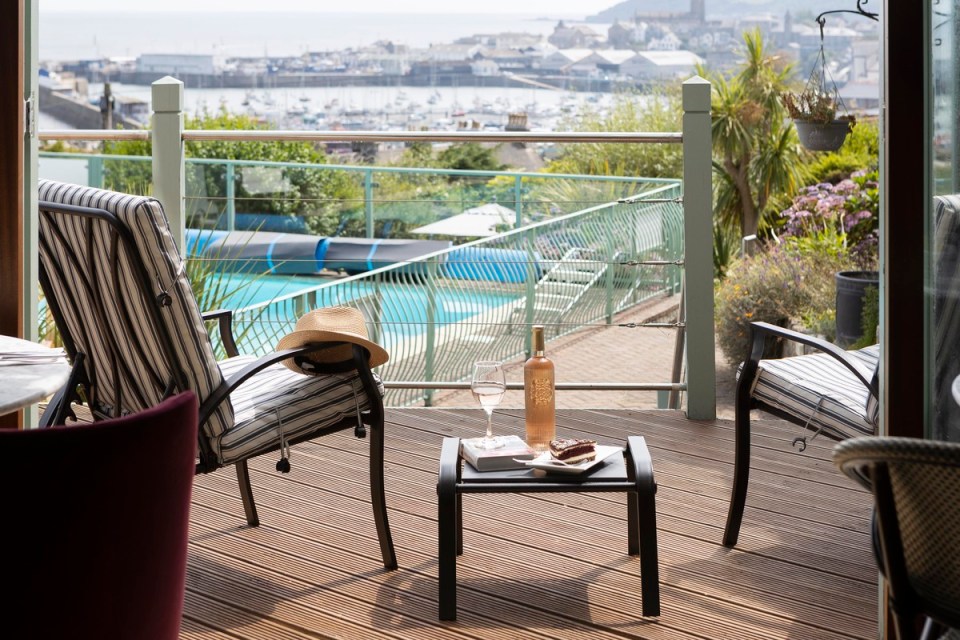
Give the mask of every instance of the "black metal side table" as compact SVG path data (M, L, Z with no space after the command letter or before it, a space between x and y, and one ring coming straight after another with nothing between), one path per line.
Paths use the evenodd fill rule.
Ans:
M642 616L660 616L660 606L655 499L656 485L654 481L651 458L643 437L630 435L624 455L614 455L585 475L542 474L530 469L488 472L478 472L468 464L464 464L460 455L460 439L455 437L443 438L438 483L439 619L456 620L456 558L463 553L462 526L462 495L468 493L623 492L627 492L628 518L628 554L640 556Z

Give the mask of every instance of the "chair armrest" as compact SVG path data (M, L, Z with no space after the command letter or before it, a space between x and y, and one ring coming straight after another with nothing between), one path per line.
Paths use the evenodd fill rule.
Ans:
M860 380L874 397L878 397L877 379L868 380L863 374L848 353L835 345L824 340L764 322L751 322L751 353L744 365L741 377L747 376L751 381L754 376L757 364L762 358L765 337L771 335L809 346L829 355L838 361Z
M230 357L234 357L240 355L232 331L232 317L233 311L230 309L218 309L201 313L201 316L204 321L211 321L216 320L218 323L218 328L226 353Z
M301 347L274 352L261 357L249 364L229 378L208 397L200 407L200 422L202 426L214 409L218 406L238 387L258 372L272 365L287 359L313 352L319 347L324 347L348 344L354 347L354 356L352 360L341 363L335 363L325 367L325 373L341 373L353 370L358 371L364 383L364 388L370 393L369 385L373 384L372 374L368 365L368 355L365 349L352 343L334 342L327 343L312 343ZM365 357L358 356L358 351ZM376 396L371 395L371 400Z

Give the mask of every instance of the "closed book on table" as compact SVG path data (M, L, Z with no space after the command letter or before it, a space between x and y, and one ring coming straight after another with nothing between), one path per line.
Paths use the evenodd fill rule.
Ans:
M532 460L536 454L520 437L513 435L498 437L504 446L493 449L483 449L476 445L482 438L461 440L461 456L475 468L479 471L495 471L527 468L522 462L516 460Z

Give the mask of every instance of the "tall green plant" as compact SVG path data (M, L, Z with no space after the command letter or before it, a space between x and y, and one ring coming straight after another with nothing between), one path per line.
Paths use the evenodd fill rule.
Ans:
M793 73L793 66L767 50L759 30L744 32L743 60L736 74L728 77L700 67L697 72L711 81L713 87L712 108L713 113L712 130L716 199L715 213L726 226L739 226L742 236L756 235L760 227L762 217L773 210L768 206L772 195L784 192L795 192L803 182L801 156L794 128L785 119L785 112L780 99Z
M682 148L678 145L662 144L608 143L581 143L560 146L560 155L547 166L546 172L588 175L609 175L677 178L682 175ZM605 116L587 107L579 115L579 120L564 122L576 131L605 132L674 132L682 129L682 110L679 92L675 89L667 89L640 97L635 91L616 94L612 108Z

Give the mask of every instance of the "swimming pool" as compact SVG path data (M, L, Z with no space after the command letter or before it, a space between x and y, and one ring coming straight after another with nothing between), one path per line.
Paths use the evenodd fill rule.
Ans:
M421 335L427 331L431 294L428 286L411 283L380 283L367 280L282 276L257 276L240 273L220 273L218 286L231 293L221 300L220 307L241 311L270 308L267 314L271 321L294 321L304 312L314 307L353 304L360 306L368 318L379 317L379 328L383 336L399 339ZM504 305L514 303L521 299L523 294L517 291L479 290L473 287L435 287L432 296L434 304L433 321L435 325L445 325L465 321ZM376 313L370 312L375 305Z

